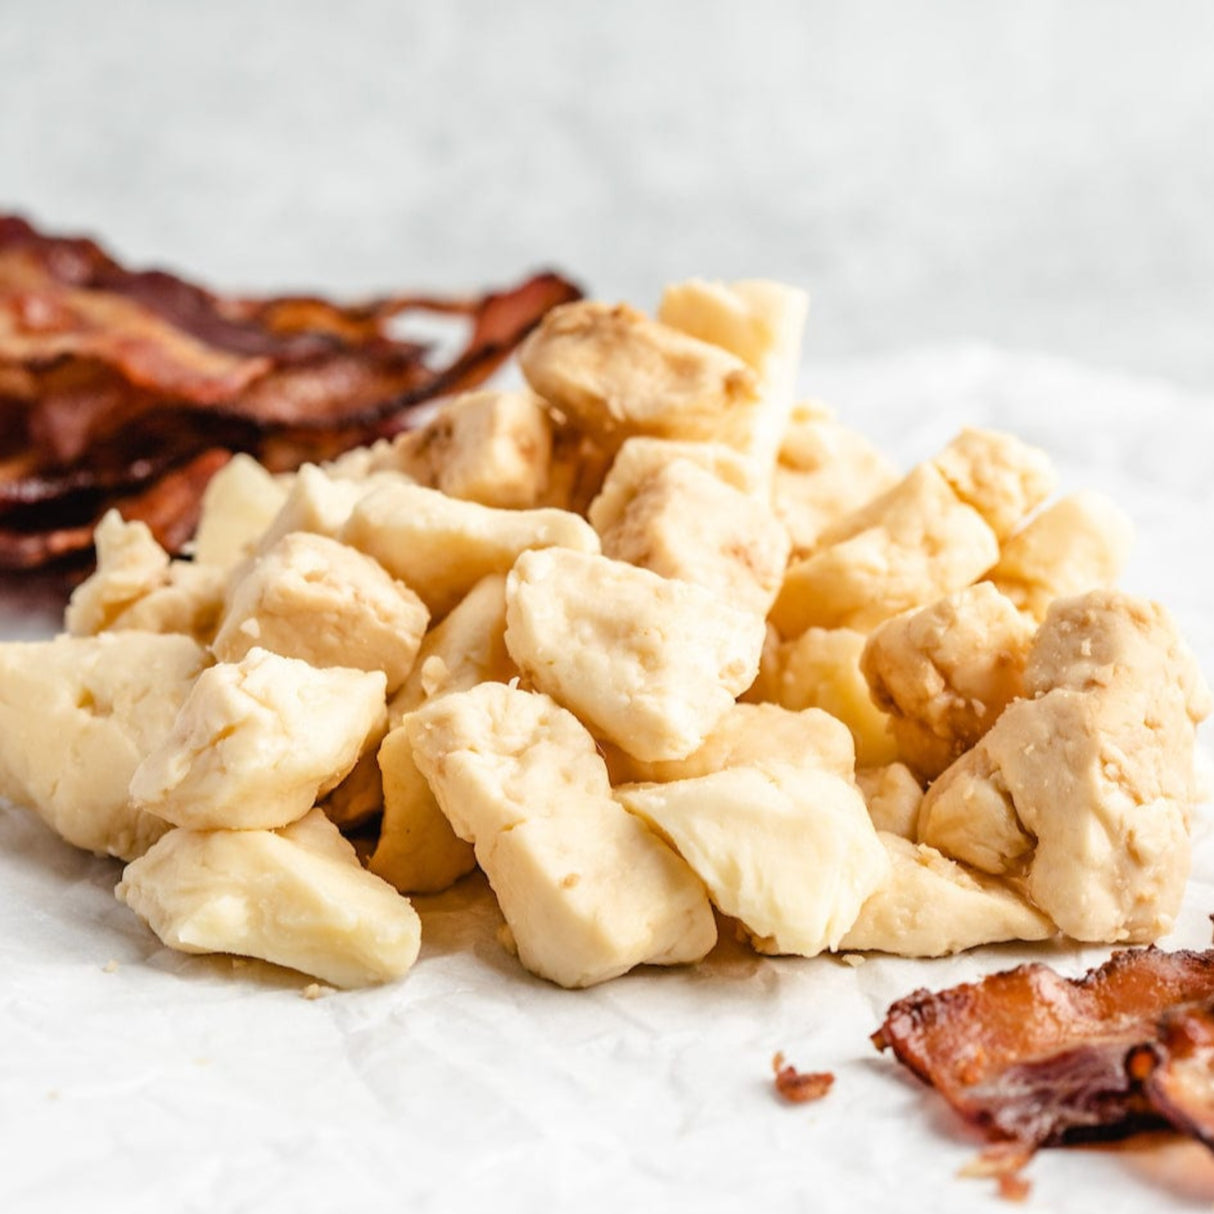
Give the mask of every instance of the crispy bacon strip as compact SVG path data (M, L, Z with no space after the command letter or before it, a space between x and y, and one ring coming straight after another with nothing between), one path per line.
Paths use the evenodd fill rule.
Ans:
M984 1130L989 1137L1037 1146L1124 1136L1163 1122L1161 1110L1126 1063L1128 1053L1156 1038L1157 1025L1171 1007L1197 1000L1214 999L1214 950L1166 952L1153 948L1116 952L1105 964L1072 981L1039 964L1024 966L934 994L922 989L892 1005L873 1040L878 1049L892 1048L898 1060L939 1091L962 1116Z
M138 304L110 292L73 288L50 282L40 266L30 264L28 276L17 275L10 256L6 283L0 291L0 350L7 361L35 368L50 365L67 357L90 359L112 367L135 388L154 390L167 396L206 405L238 399L241 392L273 367L270 358L246 357L204 344Z
M85 285L98 273L108 268L118 269L117 264L90 238L50 236L41 233L22 217L14 215L0 215L0 250L28 250L47 266L49 272L59 281L69 285Z
M256 431L222 419L206 419L170 406L143 416L138 427L104 436L90 445L88 462L78 461L64 467L42 470L37 463L27 464L9 477L3 476L4 463L0 463L0 522L19 527L29 518L33 530L50 507L72 508L73 500L82 502L88 494L116 495L129 493L211 447L222 446L238 450L257 441ZM16 458L6 464L13 468Z
M154 502L163 536L187 538L196 503L190 502L188 486L201 491L212 451L247 451L279 471L406 429L418 404L479 384L502 362L549 308L581 296L576 286L555 274L543 273L507 291L460 299L399 295L346 306L312 296L226 297L162 271L127 271L92 240L45 235L17 216L0 216L0 569L28 569L89 549L92 524L109 505ZM470 332L462 351L443 365L433 366L427 346L392 336L395 318L414 312L466 317ZM168 475L176 478L158 494L157 482Z

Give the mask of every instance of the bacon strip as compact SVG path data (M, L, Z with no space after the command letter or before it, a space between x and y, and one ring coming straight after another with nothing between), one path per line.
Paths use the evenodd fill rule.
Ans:
M187 539L204 470L218 467L208 453L247 451L277 471L333 456L352 446L396 433L410 424L412 410L426 401L478 385L503 361L550 307L581 297L577 287L557 275L544 272L509 290L464 299L397 295L344 306L314 296L228 297L161 271L128 271L92 240L46 235L15 215L0 218L0 569L29 569L90 549L92 524L109 505L135 510L150 500L174 551ZM396 318L415 312L468 318L470 333L461 351L443 365L432 365L427 346L391 335ZM158 494L159 479L176 478Z
M892 1049L898 1060L941 1093L954 1109L992 1138L1038 1146L1085 1140L1119 1138L1166 1121L1159 1102L1127 1063L1127 1056L1156 1039L1160 1023L1174 1006L1214 998L1214 950L1166 952L1153 948L1117 952L1103 965L1072 981L1039 964L1024 966L934 994L922 989L892 1005L873 1040L879 1050Z
M131 385L202 404L215 404L233 400L274 365L269 358L246 357L209 346L136 303L109 292L74 288L51 282L38 265L29 265L29 275L18 275L10 257L8 283L0 293L0 350L7 361L31 367L49 366L66 357L90 359L112 367Z

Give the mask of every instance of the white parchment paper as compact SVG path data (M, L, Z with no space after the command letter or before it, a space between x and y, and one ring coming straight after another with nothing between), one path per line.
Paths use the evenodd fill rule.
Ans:
M728 941L694 969L637 972L592 991L563 992L525 974L494 939L500 919L487 886L476 876L444 895L416 900L425 925L422 957L407 978L383 989L303 998L310 979L260 963L170 953L111 895L120 866L69 849L28 813L0 804L0 1207L2 1212L168 1211L683 1210L945 1211L1004 1210L990 1182L955 1178L980 1144L936 1097L868 1044L889 1003L920 985L944 986L1034 957L1073 973L1104 959L1108 951L1059 946L988 949L940 962L762 959ZM913 352L872 363L807 367L803 386L909 466L966 424L1009 428L1053 454L1066 490L1091 487L1113 494L1136 521L1140 542L1124 585L1170 605L1209 675L1214 666L1214 404L1160 384L1120 379L1049 360L977 349ZM1125 1148L1044 1152L1031 1164L1029 1209L1139 1213L1143 1209L1208 1209L1214 1200L1214 1163L1202 1148L1162 1139ZM1214 847L1207 808L1198 814L1195 873L1171 946L1206 946L1214 903ZM835 1089L818 1104L791 1106L773 1096L770 1062L777 1049L800 1069L834 1071ZM0 604L0 637L47 636L57 624L53 601L11 587Z

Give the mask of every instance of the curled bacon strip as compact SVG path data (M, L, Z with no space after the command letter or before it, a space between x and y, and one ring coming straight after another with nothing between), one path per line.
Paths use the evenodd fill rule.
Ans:
M0 216L0 570L35 567L90 548L92 524L108 506L148 512L174 551L190 536L200 493L221 454L245 450L278 471L405 429L416 405L479 384L504 360L549 308L581 296L575 285L552 273L542 273L508 290L465 299L392 296L348 306L309 296L226 297L162 271L128 271L92 240L45 235L17 216ZM461 350L442 365L433 365L428 346L392 335L399 318L415 313L465 318L469 332Z
M956 1111L995 1140L1009 1140L1032 1146L1121 1137L1173 1120L1157 1093L1163 1083L1143 1083L1143 1049L1176 1036L1172 1010L1197 1001L1214 1000L1214 950L1166 952L1153 948L1116 952L1107 963L1077 979L1066 979L1042 964L1028 965L936 993L920 990L892 1005L873 1040L878 1049L892 1048L898 1060L939 1091ZM1208 1048L1202 1056L1207 1064L1214 1052Z

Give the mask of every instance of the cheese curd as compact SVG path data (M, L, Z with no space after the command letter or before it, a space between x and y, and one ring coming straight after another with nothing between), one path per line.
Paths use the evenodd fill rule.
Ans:
M143 853L167 828L166 821L132 804L127 792L132 776L146 756L165 741L177 713L210 658L190 637L126 631L81 638L61 636L49 642L0 644L0 796L35 810L66 841L87 850L130 860Z
M640 964L675 964L701 959L717 940L715 923L701 884L678 856L613 800L604 763L590 735L575 717L544 695L490 683L439 698L408 717L407 726L415 760L458 835L474 844L477 860L491 883L523 964L533 972L565 987L585 987L613 978Z
M391 459L393 465L420 485L435 488L450 496L500 508L525 508L537 506L546 490L552 451L552 428L544 402L531 392L484 391L464 394L443 405L424 427L401 434L393 443Z
M1189 823L1194 799L1193 752L1195 723L1210 712L1210 693L1167 613L1156 605L1116 592L1098 591L1054 603L1034 643L1025 671L1027 698L1011 704L977 745L955 762L929 789L919 814L920 839L989 873L1018 876L1029 899L1075 940L1147 943L1171 928L1190 865Z
M198 525L191 548L194 559L200 564L229 570L251 555L259 539L283 506L290 491L291 476L273 476L250 456L239 452L211 478L203 494Z
M451 498L436 490L413 485L383 487L357 502L342 533L343 541L376 559L386 570L420 596L435 619L443 617L482 577L508 571L521 553L529 549L559 547L586 553L599 553L599 538L586 521L563 510L501 510Z
M1055 489L1056 475L1049 459L1044 453L1013 436L999 432L967 428L933 459L932 464L944 477L959 499L976 510L987 523L1000 541L1005 540Z
M923 779L933 779L981 738L1011 701L1024 694L1023 670L1035 629L993 585L983 582L952 594L929 606L888 620L869 636L859 662L875 703L888 714L899 757Z
M761 767L770 763L803 762L850 779L854 768L854 746L846 726L828 713L812 708L793 712L772 703L736 703L726 711L698 749L684 759L643 762L624 755L608 755L609 767L620 774L612 782L664 782L694 778L733 767L748 766Z
M410 678L388 705L394 727L378 752L384 814L379 839L368 866L403 892L438 892L476 867L472 846L455 834L415 763L405 723L409 714L431 699L450 692L468 690L483 682L508 682L519 674L505 647L506 609L506 577L492 574L478 583L444 620L426 635Z
M551 458L547 472L546 488L536 506L562 509L584 517L589 505L599 492L609 469L612 465L614 452L573 428L554 430Z
M920 465L894 488L823 534L818 549L790 565L770 618L785 637L796 637L810 627L847 628L867 632L886 619L975 582L995 564L1000 553L997 537L978 511L960 500L947 480L933 464Z
M403 685L388 703L393 725L428 699L448 691L469 689L481 682L508 682L520 674L506 647L506 576L493 574L479 581L447 616L424 635L414 665Z
M212 647L220 661L237 662L255 646L323 668L339 666L384 673L390 695L402 685L412 668L429 618L422 601L404 584L393 579L376 561L326 536L298 532L287 535L263 555L232 587L224 615Z
M376 759L380 776L384 817L376 847L368 862L369 869L404 893L432 893L444 890L477 866L472 844L456 834L415 761L408 726L412 713L385 737Z
M600 535L615 528L620 522L628 506L642 486L674 460L692 462L732 488L748 493L754 492L756 484L753 468L737 451L720 443L685 441L643 437L634 437L626 441L615 455L597 496L590 502L586 512L587 519Z
M756 373L759 396L757 405L735 430L734 444L744 453L768 497L777 453L788 425L800 364L801 340L809 305L808 294L793 287L768 280L743 280L726 284L694 279L668 286L663 293L657 318L663 323L735 354Z
M507 649L526 677L589 725L590 729L641 761L685 758L701 744L723 714L755 678L765 633L762 618L727 605L699 586L666 578L609 558L559 549L528 551L518 559L507 580Z
M578 429L609 446L617 446L628 436L640 434L679 439L720 441L745 450L762 397L758 377L741 359L722 348L655 321L628 306L584 301L553 308L519 350L518 363L530 386Z
M610 525L599 529L604 555L673 578L696 583L743 610L765 617L779 590L790 549L786 531L767 505L725 483L693 461L673 458L640 482Z
M621 803L671 842L708 889L717 908L740 922L759 952L812 956L838 945L865 902L887 877L889 863L867 814L863 800L851 779L804 761L732 767L701 776L658 784L623 785L615 790Z
M764 655L767 695L792 711L813 708L822 709L845 724L853 735L857 763L866 766L881 765L897 759L898 745L890 730L889 716L874 702L860 665L866 639L864 634L851 629L810 628L795 640L768 649Z
M377 730L369 737L366 747L352 769L320 802L320 807L330 821L344 831L357 829L368 824L384 809L384 793L377 758L379 748L386 736L388 721L384 718L384 732Z
M924 791L915 775L905 764L895 762L881 766L856 768L855 778L866 803L870 817L878 832L895 835L912 841L917 838L917 822Z
M997 431L966 430L930 462L922 464L886 493L822 532L816 551L791 566L771 617L784 636L794 636L809 626L852 628L867 632L883 620L957 590L977 580L998 561L1000 542L1051 492L1055 476L1047 458L1037 450Z
M340 534L357 502L375 488L385 484L408 483L403 474L382 470L377 470L357 479L344 477L311 464L304 464L295 475L288 493L279 511L263 530L254 548L255 554L265 553L275 546L283 537L294 532L305 532L335 538Z
M999 560L989 574L994 585L1018 607L1038 622L1044 619L1052 600L1113 585L1125 564L1133 542L1133 528L1129 519L1115 504L1101 494L1089 491L1070 495L1047 507L1003 544Z
M105 514L94 531L97 560L96 570L73 591L65 612L65 630L72 635L81 636L120 630L186 634L205 644L214 633L223 605L225 581L223 571L208 565L170 559L144 522L127 522L113 509Z
M369 734L381 726L386 715L384 674L337 668L323 670L255 648L238 663L225 663L209 668L198 677L162 741L141 761L129 784L133 804L176 825L200 829L264 829L284 827L302 816L353 769Z
M890 875L866 901L839 944L840 950L882 952L905 957L937 957L996 942L1046 940L1057 933L1054 924L1004 883L964 867L934 849L891 833L878 835L890 859Z
M359 987L399 978L414 964L420 947L421 923L411 904L383 881L362 869L353 848L317 809L281 830L171 830L141 858L127 866L115 895L145 920L165 945L189 953L223 952L258 958L305 972L339 988Z
M809 555L827 529L894 486L900 478L892 463L863 436L839 423L830 410L815 402L802 402L793 406L788 427L782 438L773 481L773 507L790 535L793 552L799 556Z

